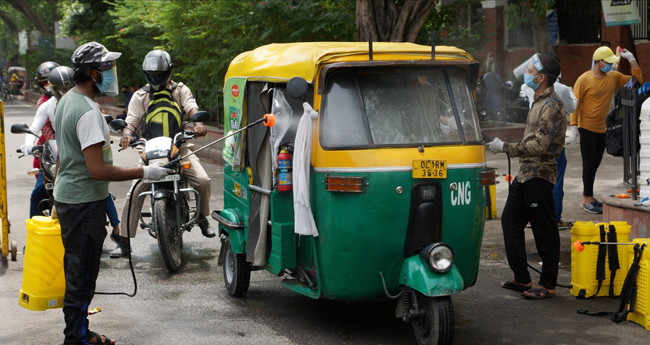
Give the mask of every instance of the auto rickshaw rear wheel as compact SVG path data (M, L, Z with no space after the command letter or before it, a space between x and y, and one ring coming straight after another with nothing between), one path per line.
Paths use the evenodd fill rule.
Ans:
M426 314L420 319L412 322L415 335L420 345L445 345L452 344L454 335L454 315L452 303L450 296L436 297L431 297L425 296L418 292L417 297L418 306L425 309Z
M246 294L250 284L251 266L246 260L246 254L237 254L233 251L230 238L228 236L223 243L222 250L225 250L223 268L224 281L228 294L234 297L241 297Z

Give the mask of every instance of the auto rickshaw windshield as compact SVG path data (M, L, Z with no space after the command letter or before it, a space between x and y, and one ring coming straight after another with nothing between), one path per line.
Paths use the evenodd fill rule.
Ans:
M419 67L390 68L342 69L331 73L326 80L321 119L321 145L327 149L337 149L383 147L403 147L438 144L454 144L466 142L478 142L480 137L475 105L469 88L465 71L460 68L452 67L423 66Z

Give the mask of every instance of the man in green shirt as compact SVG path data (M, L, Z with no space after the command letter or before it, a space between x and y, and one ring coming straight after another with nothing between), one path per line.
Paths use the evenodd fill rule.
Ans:
M137 168L121 168L112 165L112 154L108 127L94 99L99 94L116 95L118 90L115 63L122 53L109 52L102 44L91 42L80 46L72 56L74 75L76 86L59 101L55 113L55 128L59 155L57 159L58 171L54 189L55 204L59 219L63 244L65 249L64 266L66 285L63 310L66 326L64 330L64 344L115 344L112 340L88 329L87 312L95 291L95 284L98 274L103 243L107 233L105 226L105 200L108 195L108 181L120 181L143 178L156 180L165 177L170 170L157 165Z

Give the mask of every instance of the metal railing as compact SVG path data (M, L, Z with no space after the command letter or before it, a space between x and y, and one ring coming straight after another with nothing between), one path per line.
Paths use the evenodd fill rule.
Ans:
M635 200L638 198L638 192L639 184L638 180L639 172L639 134L640 98L638 95L639 89L638 85L631 88L623 88L621 102L623 113L622 127L623 133L623 150L624 170L624 186L631 190L632 199Z

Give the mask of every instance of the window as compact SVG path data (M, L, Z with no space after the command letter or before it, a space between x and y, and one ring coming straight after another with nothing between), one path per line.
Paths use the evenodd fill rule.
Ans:
M462 143L461 131L457 128L460 121L466 141L478 141L479 137L476 114L472 95L467 84L467 77L464 71L458 68L446 68L428 67L349 69L332 72L327 78L321 117L320 141L324 148L331 149L365 148L374 147L413 147L421 145ZM455 113L456 109L460 116L457 121ZM450 96L448 84L454 95Z

